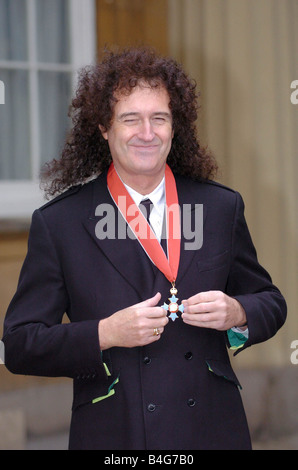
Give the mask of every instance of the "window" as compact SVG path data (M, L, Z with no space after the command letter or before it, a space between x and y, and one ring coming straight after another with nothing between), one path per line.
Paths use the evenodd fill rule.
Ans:
M39 174L41 166L47 161L59 157L69 126L67 113L79 68L94 61L96 53L95 24L96 18L94 0L0 0L0 81L4 85L5 103L0 105L0 218L26 218L31 216L32 212L44 202L43 195L39 187Z

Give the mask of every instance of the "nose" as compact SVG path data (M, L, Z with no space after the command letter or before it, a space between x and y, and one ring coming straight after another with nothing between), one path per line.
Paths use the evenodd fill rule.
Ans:
M149 119L147 120L148 119L144 120L140 123L140 125L138 135L139 138L144 141L149 142L153 140L155 135L154 133L153 126Z

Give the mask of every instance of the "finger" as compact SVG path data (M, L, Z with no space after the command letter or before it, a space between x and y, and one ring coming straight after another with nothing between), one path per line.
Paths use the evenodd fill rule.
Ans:
M203 296L199 293L192 296L190 297L186 300L182 300L182 304L184 308L184 312L191 313L195 313L195 311L194 307L198 306L202 301L203 300Z
M195 314L183 313L182 316L183 321L188 324L199 327L216 329L221 331L229 329L233 325L227 322L226 316L219 312L212 312L214 313L199 314Z
M167 312L164 308L160 307L153 307L149 308L144 308L143 311L144 315L149 319L153 321L153 320L158 319L163 319L168 318L167 316Z
M184 311L188 313L204 313L211 312L215 311L216 307L216 302L221 299L225 295L220 291L204 291L206 292L201 292L187 299L182 301L184 307Z
M218 320L208 318L207 314L205 315L193 315L183 314L182 316L183 322L187 324L192 326L204 328L219 329L219 328L220 322L219 324ZM205 317L202 319L200 318Z
M190 304L184 305L184 311L185 313L194 314L204 314L211 313L215 312L217 308L215 302L202 302L197 304L189 305Z
M161 336L164 331L164 328L161 326L153 328L151 335L157 337L156 339Z
M183 320L187 322L195 323L198 325L202 325L211 324L217 321L218 319L219 318L215 315L217 314L209 313L203 313L199 315L195 313L196 314L185 312L182 315Z
M216 300L220 296L224 294L220 291L210 290L212 291L206 291L198 293L192 296L187 299L183 300L183 302L187 302L188 305L191 305L204 302L205 303L212 302Z
M131 307L152 307L156 306L159 302L161 298L161 295L158 291L154 296L141 302L134 305Z

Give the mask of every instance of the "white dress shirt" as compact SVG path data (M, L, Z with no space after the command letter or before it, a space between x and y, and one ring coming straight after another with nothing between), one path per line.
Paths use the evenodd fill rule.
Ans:
M163 178L159 185L149 194L143 195L139 193L124 183L127 190L137 206L145 199L150 199L153 206L149 218L151 227L152 227L159 242L161 239L165 209L165 202L166 204L165 195L165 179Z

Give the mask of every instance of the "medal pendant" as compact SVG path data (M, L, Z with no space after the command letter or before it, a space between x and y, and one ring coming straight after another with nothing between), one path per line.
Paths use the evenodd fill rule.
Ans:
M174 321L178 318L179 318L177 314L178 312L183 313L184 309L183 305L181 303L179 306L178 301L179 299L175 295L179 292L178 291L175 286L175 285L174 281L172 284L172 288L170 289L171 297L167 299L171 302L168 304L164 303L162 307L163 308L167 311L169 312L169 319L170 317L172 321Z

